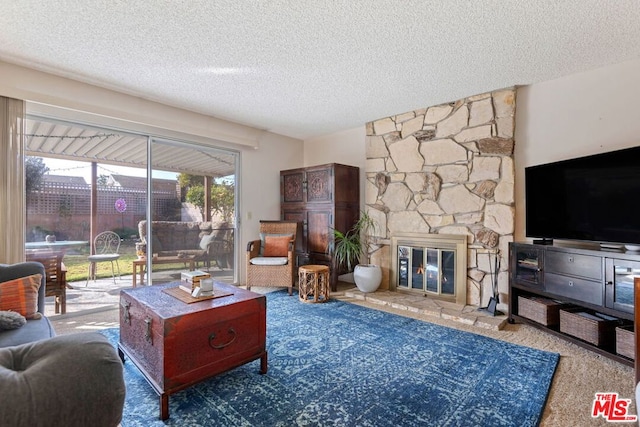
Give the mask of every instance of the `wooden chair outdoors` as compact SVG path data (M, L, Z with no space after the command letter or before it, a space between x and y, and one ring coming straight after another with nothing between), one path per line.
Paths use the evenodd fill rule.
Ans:
M35 252L37 253L27 254L26 260L38 262L44 265L46 278L45 297L53 296L55 303L55 314L66 314L66 288L67 284L66 277L66 269L63 263L64 254L60 252Z
M104 231L96 236L94 240L94 254L88 257L89 265L89 272L87 278L86 286L90 278L96 279L96 264L102 262L111 262L111 267L114 284L116 284L113 263L116 262L119 279L120 277L120 273L118 261L119 257L119 249L121 241L120 237L117 233L110 231Z
M247 290L253 286L274 287L287 287L291 296L295 280L295 245L298 223L290 221L260 221L260 239L248 242L246 260L247 268Z

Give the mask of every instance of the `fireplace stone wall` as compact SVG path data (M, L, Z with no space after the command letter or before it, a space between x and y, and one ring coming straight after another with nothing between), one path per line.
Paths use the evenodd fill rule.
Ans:
M498 277L500 300L505 306L508 289L508 243L513 240L515 214L514 203L514 167L513 163L516 89L508 88L376 120L366 124L366 167L365 200L366 208L378 225L375 238L377 245L371 257L372 262L381 265L385 273L381 289L389 289L390 241L395 234L403 233L428 234L467 234L468 247L467 264L467 305L485 306L492 293L493 252L500 250L500 266Z

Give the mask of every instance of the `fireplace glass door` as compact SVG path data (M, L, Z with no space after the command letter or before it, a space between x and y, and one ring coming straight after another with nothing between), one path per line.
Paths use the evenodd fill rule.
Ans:
M449 249L429 248L405 246L398 246L398 270L399 274L398 285L401 288L409 289L431 294L451 296L455 295L455 250Z

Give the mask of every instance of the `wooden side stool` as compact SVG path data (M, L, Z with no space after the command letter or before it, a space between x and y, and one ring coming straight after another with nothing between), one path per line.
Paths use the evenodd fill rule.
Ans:
M299 300L306 303L319 303L328 301L330 296L329 267L322 265L305 265L299 267Z

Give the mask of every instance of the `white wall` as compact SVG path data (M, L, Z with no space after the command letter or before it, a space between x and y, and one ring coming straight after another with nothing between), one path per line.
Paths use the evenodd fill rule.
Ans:
M259 223L260 219L269 220L280 220L280 171L301 167L303 163L303 141L269 133L262 135L258 149L246 149L241 152L241 165L240 212L241 230L240 243L241 261L239 265L241 269L241 283L244 283L245 276L244 257L247 242L259 238Z
M640 59L576 74L558 79L522 87L517 90L515 145L516 221L515 240L523 240L525 235L524 167L640 145L640 108L637 103L640 98Z
M312 138L304 141L304 166L306 167L323 164L332 163L337 163L360 167L360 206L364 208L365 168L366 160L365 149L366 145L365 142L366 134L365 123L360 127L338 132L320 137Z

